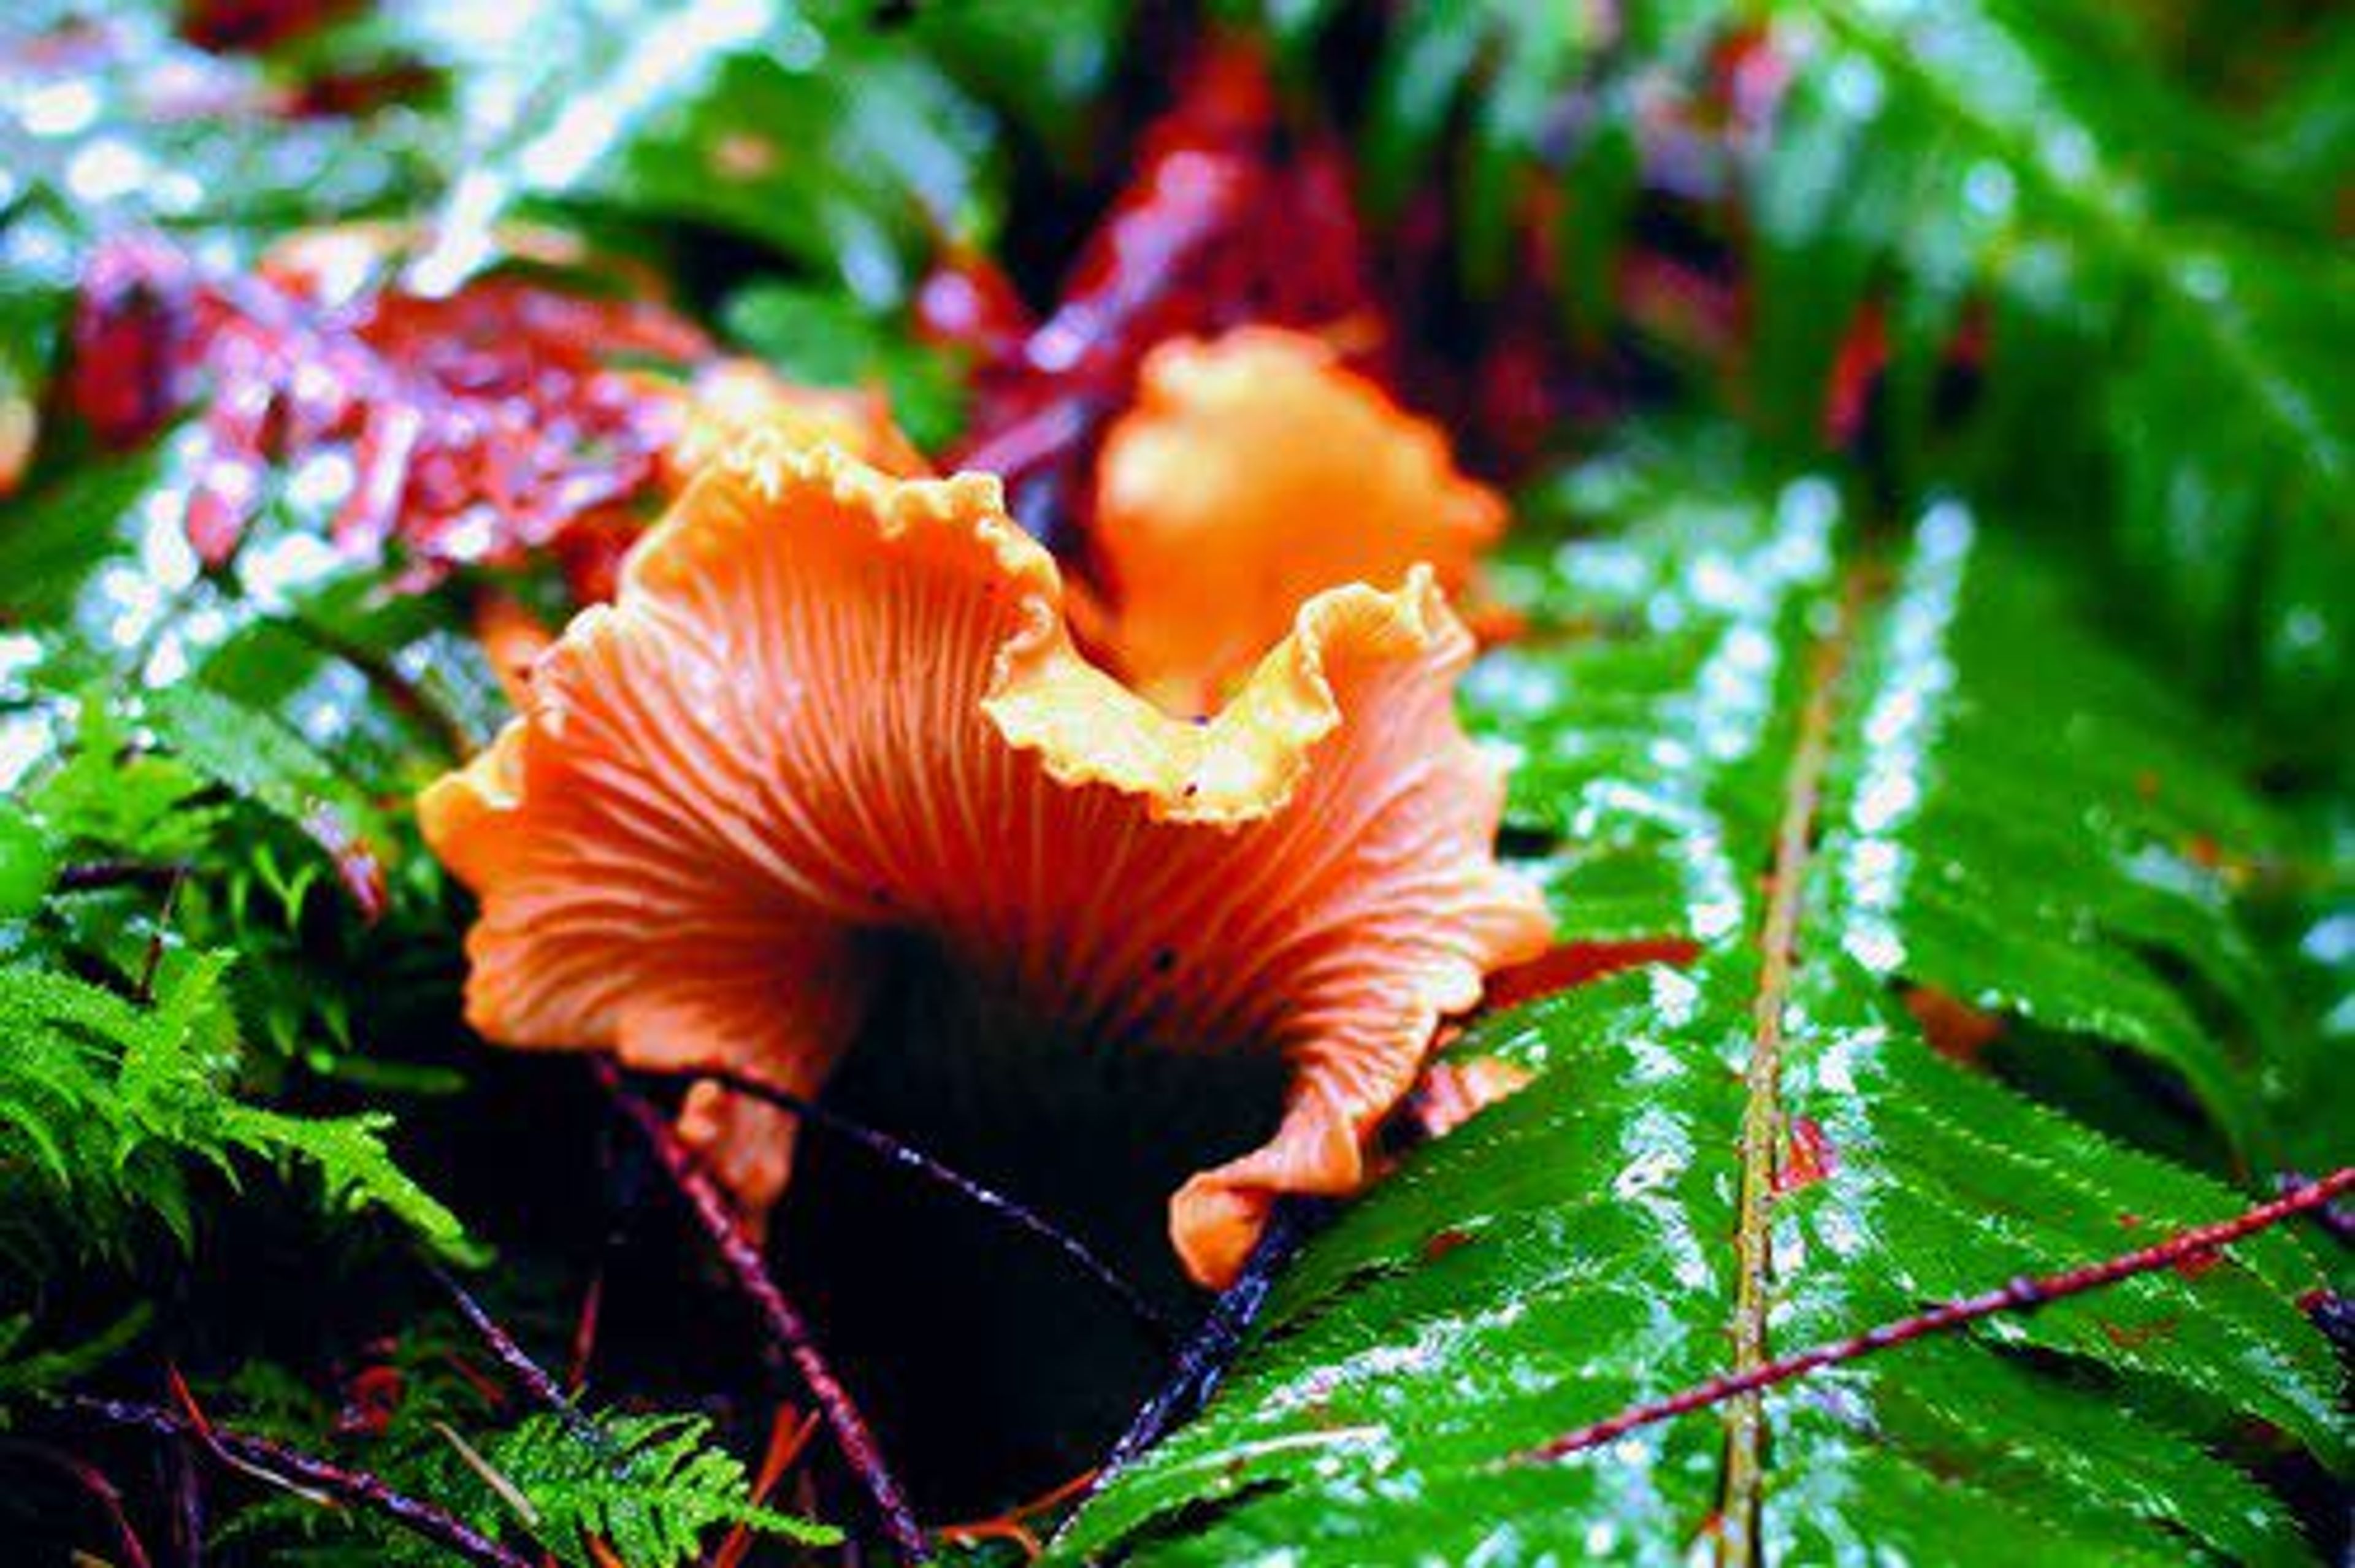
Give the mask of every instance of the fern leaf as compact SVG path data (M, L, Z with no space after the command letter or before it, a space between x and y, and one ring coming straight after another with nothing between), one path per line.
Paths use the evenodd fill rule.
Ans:
M666 1568L699 1559L706 1538L716 1531L738 1527L805 1545L829 1544L841 1539L836 1531L751 1502L746 1467L735 1456L711 1443L709 1421L696 1415L608 1413L596 1418L594 1441L544 1412L492 1435L457 1440L452 1434L436 1471L435 1494L464 1506L485 1530L513 1536L520 1531L569 1564L595 1568L600 1560L588 1543L597 1541L633 1568Z
M2086 446L2103 457L2118 550L2213 673L2253 667L2285 713L2322 713L2342 677L2350 604L2343 590L2355 546L2338 499L2355 458L2355 430L2334 384L2355 343L2344 261L2297 232L2295 197L2275 192L2195 101L2153 77L2101 22L2073 9L2004 1L1881 6L1811 0L1776 7L1776 45L1796 56L1798 74L1750 175L1758 228L1765 381L1788 417L1804 418L1833 348L1824 325L1846 323L1870 284L1892 269L1914 362L1939 352L1967 292L1985 291L1998 302L1989 389L2002 434L1991 452ZM2049 377L2010 373L2037 362L2092 392L2092 424L2055 430Z
M211 954L164 967L151 1008L63 974L25 966L0 969L0 1030L11 1046L0 1058L0 1146L13 1189L0 1221L0 1253L14 1250L23 1262L63 1234L94 1255L119 1252L143 1213L159 1219L185 1247L194 1242L185 1171L195 1163L233 1173L238 1155L315 1172L330 1202L340 1208L380 1207L449 1256L472 1257L474 1252L457 1219L400 1170L383 1144L386 1117L303 1118L245 1103L231 1093L238 1054L234 1019L220 989L228 956ZM43 1223L60 1210L69 1224Z
M2006 500L2025 494L2102 521L2115 558L2136 575L2155 624L2212 687L2251 676L2299 762L2345 763L2312 739L2342 703L2355 606L2355 538L2341 503L2355 448L2339 369L2355 353L2348 262L2329 242L2328 180L2304 161L2335 144L2330 89L2344 73L2345 37L2327 38L2310 110L2290 101L2283 140L2249 144L2196 96L2160 74L2124 22L2095 8L2012 0L1641 0L1581 36L1571 8L1452 0L1399 10L1383 34L1363 133L1366 181L1378 205L1395 205L1455 140L1458 257L1476 287L1495 288L1540 185L1564 194L1552 246L1574 318L1593 325L1633 202L1634 159L1649 158L1655 187L1722 208L1707 220L1745 238L1747 412L1795 445L1814 446L1843 336L1869 307L1886 320L1891 457L1906 485L1951 469ZM1968 310L1984 304L1988 325L1981 395L1961 441L1931 448L1934 390ZM1335 22L1338 7L1263 5L1270 29L1298 59ZM1711 43L1738 46L1775 84L1729 110ZM1672 157L1650 129L1666 102L1694 127L1755 118L1715 144L1687 134Z
M464 149L448 209L460 234L479 234L514 205L554 198L629 214L711 223L767 244L834 276L870 305L898 300L930 224L949 229L973 206L987 159L986 124L969 98L923 56L879 45L862 13L778 0L710 0L679 8L614 0L538 0L493 11L464 5L419 7L369 24L413 56L450 70L459 89L454 138Z
M580 1552L579 1538L586 1534L605 1540L626 1562L661 1568L696 1557L703 1537L713 1529L739 1524L805 1544L826 1544L838 1538L834 1531L746 1501L747 1477L741 1460L709 1443L709 1424L699 1417L614 1415L602 1424L613 1445L605 1454L566 1431L551 1416L531 1418L500 1439L491 1449L495 1464L527 1494L542 1518L535 1531L555 1550Z
M1790 1348L1841 1336L2018 1275L2100 1257L2243 1206L2224 1183L2126 1144L1939 1055L1901 998L1927 986L1994 1014L2030 1053L2083 1042L2181 1082L2224 1138L2264 1139L2265 1113L2238 1084L2283 1039L2222 857L2262 852L2275 827L2210 755L2177 702L2106 654L2064 590L1956 507L1933 507L1891 555L1857 538L1828 485L1707 485L1691 445L1660 466L1602 464L1572 489L1586 509L1642 522L1591 544L1530 540L1505 581L1540 624L1475 672L1472 714L1521 761L1508 812L1574 936L1689 936L1694 962L1622 975L1479 1022L1455 1049L1533 1071L1531 1087L1417 1155L1303 1253L1220 1396L1080 1514L1065 1553L1147 1563L1652 1560L1707 1534L1766 1559L2149 1563L2311 1560L2285 1508L2225 1456L2254 1421L2343 1470L2351 1458L2335 1356L2296 1304L2322 1276L2296 1239L2271 1232L2192 1276L2170 1273L1733 1403L1544 1467L1506 1462L1546 1436Z

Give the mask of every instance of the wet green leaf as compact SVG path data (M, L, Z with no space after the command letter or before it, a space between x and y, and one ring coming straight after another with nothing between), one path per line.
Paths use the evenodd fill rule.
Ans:
M1691 443L1653 460L1600 464L1563 492L1595 537L1525 535L1499 584L1534 621L1527 636L1484 659L1465 693L1473 720L1518 759L1508 826L1553 894L1566 937L1688 936L1694 962L1625 974L1483 1020L1454 1050L1535 1071L1532 1086L1410 1158L1295 1261L1242 1360L1211 1405L1089 1505L1065 1544L1066 1559L1224 1563L1663 1561L1727 1525L1728 1410L1686 1415L1548 1466L1512 1458L1550 1436L1729 1371L1748 1276L1769 1354L1850 1335L1944 1299L2119 1253L2249 1202L2227 1182L2126 1146L1939 1053L1907 1004L1922 987L1966 1002L2012 1034L2084 1040L2187 1087L2223 1146L2268 1136L2252 1083L2288 1046L2231 866L2271 851L2280 832L2171 695L2107 650L2068 588L1957 505L1931 507L1892 549L1862 540L1823 481L1709 475L1716 460ZM2282 1506L2221 1453L2253 1418L2342 1468L2350 1459L2335 1356L2296 1305L2322 1275L2295 1237L2272 1232L2203 1270L2165 1274L1781 1386L1763 1396L1753 1529L1767 1559L2110 1562L2310 1560ZM1764 932L1792 921L1791 968L1765 960ZM1764 1224L1745 1230L1744 1183L1757 1183Z

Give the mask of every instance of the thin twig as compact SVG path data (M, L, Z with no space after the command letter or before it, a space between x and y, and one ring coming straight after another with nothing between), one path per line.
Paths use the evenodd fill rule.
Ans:
M1174 1324L1086 1243L1020 1202L961 1172L893 1136L754 1077L724 1069L693 1071L692 1074L778 1108L826 1132L853 1143L888 1161L960 1194L981 1209L1051 1245L1115 1298L1166 1349L1175 1340Z
M943 1526L936 1531L940 1538L957 1547L970 1549L992 1539L1010 1541L1023 1553L1026 1563L1034 1563L1044 1554L1045 1547L1030 1526L1032 1520L1087 1494L1097 1484L1098 1473L1092 1468L1070 1478L1041 1494L990 1518Z
M464 1285L440 1265L430 1261L425 1264L493 1355L535 1401L554 1413L574 1437L603 1452L613 1447L612 1437L579 1409L551 1375L539 1366Z
M803 1414L788 1403L781 1404L773 1419L769 1441L746 1500L753 1508L764 1506L779 1482L797 1461L822 1419L816 1411ZM752 1549L757 1536L750 1524L739 1521L710 1558L710 1568L737 1568Z
M1950 1300L1921 1314L1880 1326L1851 1338L1814 1347L1732 1375L1715 1378L1665 1398L1638 1404L1604 1421L1575 1429L1512 1457L1511 1463L1550 1463L1614 1439L1631 1431L1787 1381L1822 1367L1847 1362L1930 1335L1955 1330L1980 1319L2009 1312L2024 1313L2144 1274L2199 1263L2230 1243L2327 1204L2355 1187L2355 1167L2350 1167L2229 1220L2184 1231L2163 1242L2095 1264L2040 1276L2022 1276L1981 1295Z
M69 1477L97 1501L107 1516L120 1544L127 1568L152 1568L152 1560L128 1518L121 1493L109 1477L94 1465L80 1457L48 1445L17 1437L0 1437L0 1453L12 1453L48 1465Z
M66 864L58 873L53 887L59 892L84 892L130 886L163 889L188 872L188 866L176 862L157 863L109 860Z
M1326 1206L1306 1199L1280 1199L1236 1281L1218 1296L1191 1337L1180 1349L1169 1377L1135 1414L1100 1467L1089 1492L1101 1489L1174 1426L1203 1405L1219 1384L1286 1261L1325 1216Z
M726 1196L682 1142L657 1108L625 1086L613 1063L598 1058L594 1070L620 1109L645 1136L675 1185L775 1343L783 1348L825 1416L845 1460L870 1495L890 1543L909 1561L925 1561L930 1555L924 1534L861 1413L820 1353L805 1320L769 1275L759 1248L738 1222Z
M204 1559L206 1505L202 1477L195 1444L186 1440L168 1445L164 1464L171 1475L175 1508L173 1522L175 1544L178 1548L178 1568L200 1568Z
M2311 1217L2332 1239L2343 1245L2355 1246L2355 1215L2343 1211L2336 1203L2328 1203L2315 1210ZM2298 1171L2286 1171L2276 1174L2275 1187L2277 1193L2287 1194L2296 1192L2307 1187L2312 1179Z
M590 1364L593 1358L601 1323L605 1277L604 1266L602 1260L584 1290L570 1347L567 1384L575 1394L584 1389Z
M531 1568L530 1559L491 1540L437 1505L408 1496L367 1472L351 1470L268 1440L209 1424L201 1426L186 1415L155 1405L79 1395L59 1401L60 1410L117 1426L144 1430L171 1438L195 1438L235 1466L255 1471L337 1502L367 1509L485 1568Z
M171 923L176 916L178 899L188 874L186 866L173 866L164 887L162 905L147 944L134 994L135 1000L143 1008L153 1003L155 987L166 949Z

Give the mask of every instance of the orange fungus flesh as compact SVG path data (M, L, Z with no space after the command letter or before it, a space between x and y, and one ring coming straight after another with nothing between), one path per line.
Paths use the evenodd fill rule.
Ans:
M1462 587L1478 553L1503 530L1507 509L1495 493L1455 470L1447 441L1437 425L1400 409L1376 383L1347 368L1324 340L1297 332L1253 325L1207 342L1178 338L1157 347L1142 368L1136 405L1109 431L1099 464L1093 545L1115 606L1105 642L1137 688L1181 714L1208 710L1292 627L1295 611L1314 593L1338 583L1395 581L1415 563L1429 563L1444 590Z
M838 451L770 432L719 452L627 561L615 603L585 611L538 662L523 713L482 756L426 791L421 816L430 843L482 901L469 940L468 1017L490 1039L515 1046L607 1049L648 1068L726 1067L813 1093L858 1032L897 934L920 933L975 982L1099 1050L1273 1050L1289 1067L1284 1116L1269 1143L1187 1181L1169 1210L1174 1245L1197 1280L1230 1282L1282 1193L1349 1193L1364 1182L1368 1138L1412 1084L1441 1018L1476 1004L1487 972L1544 951L1550 926L1540 897L1492 859L1502 780L1457 727L1451 696L1472 644L1424 569L1388 593L1358 584L1317 594L1214 720L1174 720L1075 651L1053 560L1006 516L995 478L894 479ZM787 1180L793 1128L780 1113L707 1083L690 1095L680 1126L756 1212Z
M929 465L894 422L887 399L879 391L814 388L787 381L757 361L730 357L699 369L685 391L683 427L666 455L665 478L677 488L747 435L766 429L791 443L805 445L826 442L889 475L910 477L929 474Z

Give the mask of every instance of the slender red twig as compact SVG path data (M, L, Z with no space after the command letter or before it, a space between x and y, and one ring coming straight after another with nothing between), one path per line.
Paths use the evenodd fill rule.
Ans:
M141 972L135 987L134 998L143 1008L152 1003L160 968L167 949L171 925L176 912L179 897L188 875L186 866L174 866L164 886L162 903L145 949Z
M2355 1246L2355 1214L2345 1213L2334 1203L2328 1203L2313 1211L2313 1220L2339 1243ZM2300 1171L2284 1171L2275 1176L2275 1189L2281 1194L2294 1193L2307 1186L2313 1179Z
M20 1438L0 1438L0 1453L14 1454L37 1461L63 1472L82 1488L103 1509L119 1542L127 1568L151 1568L153 1561L128 1518L120 1490L101 1469L78 1456L45 1444Z
M800 1413L791 1403L781 1404L773 1420L769 1443L747 1499L751 1507L764 1506L776 1486L803 1454L821 1418L817 1413ZM756 1535L751 1525L739 1521L711 1556L709 1568L738 1568L755 1544Z
M426 1265L494 1357L535 1401L554 1413L574 1437L603 1452L614 1446L609 1435L580 1411L553 1377L536 1362L464 1286L438 1264Z
M741 1226L724 1193L680 1140L658 1108L625 1086L613 1064L601 1059L593 1063L598 1075L620 1109L643 1134L774 1342L783 1348L822 1412L845 1460L870 1495L891 1545L909 1562L926 1561L931 1556L924 1533L856 1403L824 1360L804 1318L770 1275L758 1246Z
M531 1568L530 1559L494 1541L436 1505L408 1496L367 1472L350 1470L266 1439L234 1432L158 1406L89 1396L69 1396L59 1403L60 1410L110 1424L149 1432L173 1438L193 1438L231 1464L306 1489L338 1503L367 1509L418 1536L442 1545L469 1562L488 1568Z
M958 1193L980 1208L1054 1247L1124 1306L1135 1318L1166 1346L1172 1338L1171 1322L1083 1242L1026 1206L887 1133L754 1077L725 1070L696 1070L691 1076L716 1082L733 1091L780 1108L829 1134L853 1142L883 1158Z
M2006 1312L2027 1312L2138 1275L2196 1262L2236 1241L2323 1206L2355 1186L2355 1167L2346 1167L2283 1197L2226 1221L2186 1230L2158 1243L2094 1264L2040 1276L2020 1276L1994 1290L1946 1302L1918 1315L1881 1325L1854 1337L1809 1348L1735 1375L1719 1377L1661 1399L1640 1403L1605 1420L1572 1430L1512 1457L1515 1463L1552 1462L1617 1438L1631 1431L1786 1381L1823 1367L1849 1361Z
M602 1261L584 1289L570 1347L566 1383L576 1394L583 1389L591 1362L593 1359L601 1323L605 1276Z

